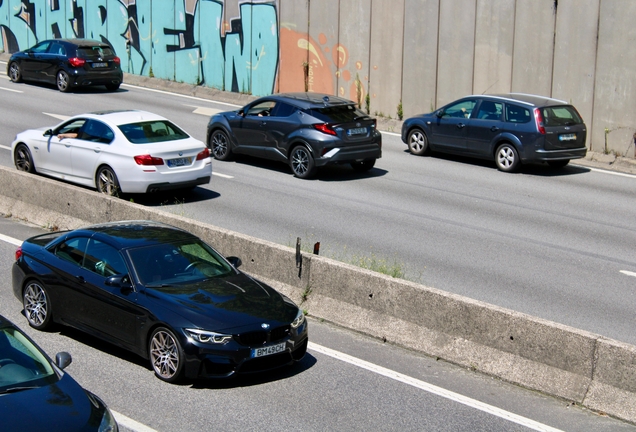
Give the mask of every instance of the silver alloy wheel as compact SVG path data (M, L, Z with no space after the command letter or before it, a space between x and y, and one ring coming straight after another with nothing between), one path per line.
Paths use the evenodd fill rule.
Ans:
M415 129L409 133L408 144L409 149L412 154L419 155L423 155L427 152L428 148L427 138L422 131L418 129Z
M46 327L49 321L49 301L45 290L38 283L32 282L25 288L23 296L23 304L26 318L31 326L38 329L42 329Z
M212 152L215 158L221 160L225 160L229 155L229 150L228 139L225 133L221 131L215 131L212 136L211 141Z
M518 156L516 151L512 145L508 144L502 144L497 150L496 157L496 161L497 167L501 170L505 172L510 172L516 169L519 162Z
M35 172L34 166L32 160L31 154L28 148L23 144L21 144L16 147L14 158L14 162L17 170L31 173Z
M153 334L150 344L150 358L154 371L162 380L172 380L179 373L180 367L180 357L179 348L172 334L168 331L164 329L160 329Z
M70 79L68 75L65 71L61 70L60 70L57 75L57 88L62 92L66 92L70 90Z
M21 73L20 67L16 62L12 62L9 68L9 76L12 82L20 82L22 78Z
M313 174L314 170L314 165L313 158L309 151L305 146L299 145L293 149L290 160L290 164L293 171L296 176L304 179L309 178Z
M109 196L118 196L120 191L119 189L119 185L116 174L108 167L103 167L98 170L97 179L97 190L100 192Z

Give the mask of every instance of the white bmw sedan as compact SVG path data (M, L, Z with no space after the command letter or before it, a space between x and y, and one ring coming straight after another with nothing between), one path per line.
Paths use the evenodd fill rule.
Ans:
M94 188L107 195L116 196L120 193L145 193L176 189L188 189L210 182L212 171L210 152L204 143L192 137L166 118L144 111L132 110L94 112L75 116L54 127L28 130L18 134L12 144L12 151L16 168L21 171L39 173L74 183Z

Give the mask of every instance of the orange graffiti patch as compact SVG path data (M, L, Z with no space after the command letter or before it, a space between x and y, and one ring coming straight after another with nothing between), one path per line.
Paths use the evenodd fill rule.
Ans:
M280 28L280 45L279 88L279 92L305 91L305 80L308 91L334 94L335 89L334 74L331 63L324 55L319 44L305 33L298 32L285 28ZM305 76L305 65L307 65L307 76Z
M342 74L342 78L346 81L349 81L351 78L351 74L349 70L343 70L341 76Z
M338 44L333 47L332 56L333 62L338 69L345 67L348 61L348 53L345 47L340 44Z
M320 33L319 36L319 41L321 45L323 45L327 42L327 38L325 34L324 33Z

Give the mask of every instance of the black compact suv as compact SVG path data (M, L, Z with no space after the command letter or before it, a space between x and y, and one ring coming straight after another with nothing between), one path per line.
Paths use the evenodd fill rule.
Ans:
M31 81L36 81L55 84L60 91L68 92L77 87L103 85L110 91L114 91L119 88L123 80L123 75L120 64L120 58L116 56L114 49L106 43L85 39L53 39L43 41L28 49L11 55L7 68L7 73L12 82Z
M283 93L260 98L238 110L219 113L212 116L207 127L207 144L216 160L227 160L233 154L244 154L288 163L297 178L311 178L318 167L333 164L350 164L355 171L367 171L372 169L376 160L382 156L382 135L376 128L376 120L360 110L353 101L330 95L309 92L305 93Z
M522 163L545 162L554 167L565 167L571 159L583 158L586 154L586 127L577 110L567 102L543 96L515 93L507 94L466 96L431 113L414 116L404 121L401 133L402 140L407 144L411 153L421 155L434 151L464 155L494 161L499 170L507 172L516 171Z

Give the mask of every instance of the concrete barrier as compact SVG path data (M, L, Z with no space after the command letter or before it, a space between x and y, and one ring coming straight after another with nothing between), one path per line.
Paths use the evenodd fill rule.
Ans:
M72 229L88 224L109 221L151 219L183 228L199 236L225 254L242 257L244 271L269 283L293 299L312 316L487 374L532 389L563 398L636 424L636 347L597 335L411 282L376 273L320 256L302 254L302 270L297 267L295 250L156 209L146 207L120 199L106 197L96 192L39 176L24 173L0 166L0 213L52 229Z

